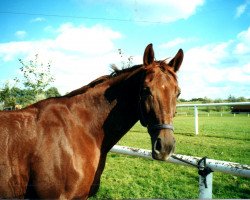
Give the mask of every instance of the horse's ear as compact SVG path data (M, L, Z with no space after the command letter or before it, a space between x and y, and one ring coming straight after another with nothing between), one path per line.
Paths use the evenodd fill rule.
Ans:
M154 59L154 55L153 44L149 44L146 48L144 52L143 61L144 66L147 66L153 63Z
M175 56L168 64L169 66L173 67L175 72L177 72L179 69L181 65L183 60L184 54L182 49L179 49L179 50Z

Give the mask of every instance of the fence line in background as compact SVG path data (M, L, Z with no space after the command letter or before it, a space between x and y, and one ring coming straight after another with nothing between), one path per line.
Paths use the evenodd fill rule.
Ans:
M227 106L244 105L250 105L250 102L234 102L232 103L213 103L197 104L178 104L177 107L194 107L194 119L195 131L195 135L198 135L199 130L198 127L198 107L202 107L217 106Z
M210 159L206 159L206 163L205 165L214 172L216 171L224 173L227 173L232 175L245 177L250 178L250 166L248 165L243 165L238 163L222 161L218 160ZM111 150L111 152L116 153L139 157L150 159L152 159L152 154L150 150L141 149L137 148L122 146L115 145ZM212 199L212 183L213 173L209 173L209 174L205 176L199 175L199 198L202 199ZM201 158L197 157L175 154L174 156L169 158L166 162L194 167L199 165L199 161L201 161ZM184 160L186 162L184 162L180 160Z
M233 113L229 112L211 112L213 113L206 112L208 113L202 112L204 113L199 113L199 116L204 116L208 117L213 116L221 116L219 117L227 116L231 116L236 117L238 114ZM194 114L191 114L187 112L178 112L177 111L176 116L194 116ZM241 112L241 114L240 115L248 117L250 117L250 113L246 112Z

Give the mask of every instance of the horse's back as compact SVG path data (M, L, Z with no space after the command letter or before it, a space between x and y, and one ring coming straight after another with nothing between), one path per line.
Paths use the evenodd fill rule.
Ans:
M0 197L22 197L26 189L28 178L29 180L29 169L28 164L30 155L33 150L36 138L33 128L34 124L34 112L5 111L7 112L0 112L0 184Z
M50 103L44 102L23 110L7 112L0 112L0 183L7 183L0 186L0 197L23 197L28 186L28 194L34 195L39 198L64 198L68 199L75 198L86 198L92 184L99 161L100 155L100 151L94 137L89 133L87 125L83 124L76 115L70 110L66 104L50 100ZM24 196L29 198L31 196Z
M74 112L66 104L58 104L55 106L52 104L47 107L40 116L38 124L39 130L39 135L41 138L38 142L39 147L35 156L36 161L33 166L33 170L37 172L35 177L39 177L39 180L34 180L36 185L38 186L37 190L41 197L46 198L58 198L63 197L67 199L79 197L85 197L87 195L94 177L97 166L99 161L100 153L94 138L89 134L87 126L81 122ZM54 193L54 197L50 195Z

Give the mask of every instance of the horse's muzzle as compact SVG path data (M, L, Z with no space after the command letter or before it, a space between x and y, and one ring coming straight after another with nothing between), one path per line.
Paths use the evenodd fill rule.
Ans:
M152 155L153 159L165 161L166 160L174 153L175 147L175 139L173 135L173 131L172 130L168 130L164 129L166 130L161 130L158 136L159 137L153 138L151 136L152 144Z

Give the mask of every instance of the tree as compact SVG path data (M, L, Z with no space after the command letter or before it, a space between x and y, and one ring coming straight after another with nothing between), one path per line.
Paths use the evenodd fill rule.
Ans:
M20 80L19 78L15 78L15 81L20 82L22 83L26 90L27 91L25 92L30 91L32 95L27 95L28 98L29 96L29 104L36 102L45 98L46 98L44 91L55 79L51 73L51 65L49 61L45 66L42 62L39 61L39 57L37 53L34 60L26 61L19 59L19 61L21 65L20 70L23 74L23 78Z
M120 55L121 61L122 69L131 67L133 64L133 56L125 56L123 52L122 53L122 49L118 49L118 54Z
M223 111L223 107L221 106L215 106L215 110L218 112L222 112ZM223 100L219 98L217 99L216 100L215 98L214 103L223 103Z
M19 61L21 65L20 69L23 74L23 80L21 81L26 89L28 89L34 92L34 94L38 95L38 94L43 92L45 88L51 84L55 80L51 73L51 65L49 61L45 66L42 62L39 62L39 58L37 53L34 60L26 61L21 60L23 59L19 59ZM16 81L20 82L19 78L15 78Z
M236 102L237 100L234 96L230 95L229 94L228 101L231 102Z
M206 104L207 103L212 103L213 101L213 100L207 97L204 97L202 103ZM205 109L205 111L209 112L213 109L209 106L207 106Z
M181 99L177 99L179 103L180 102L187 102L187 100L183 98L179 98Z
M13 94L13 90L10 86L8 82L3 86L5 87L1 90L0 91L0 102L3 102L3 107L9 107L14 108L16 104L16 99L14 95Z
M56 87L52 87L50 88L46 91L45 92L46 98L54 97L58 97L61 96L60 93L59 93L57 88Z
M56 87L51 87L45 91L46 88L54 81L54 77L51 74L51 65L49 61L45 66L41 61L40 63L38 55L37 53L34 60L26 61L19 59L21 65L20 70L22 73L23 77L19 79L17 76L14 80L15 82L14 86L10 86L9 82L6 83L3 88L0 88L0 104L1 108L10 107L14 108L18 103L24 107L38 101L49 97L60 96L60 95ZM20 83L23 87L17 87L18 83Z
M244 97L238 97L237 100L237 102L246 102L248 100Z

